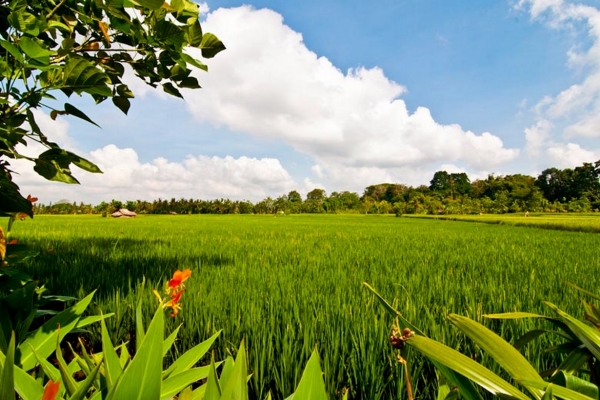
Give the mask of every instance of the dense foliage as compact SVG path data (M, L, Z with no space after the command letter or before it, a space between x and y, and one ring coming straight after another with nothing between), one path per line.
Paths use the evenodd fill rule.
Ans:
M600 209L600 160L594 164L586 163L577 168L560 170L555 168L544 170L537 178L520 174L501 176L490 175L485 179L470 181L466 173L436 172L429 186L412 187L400 184L385 183L366 187L362 195L350 191L334 192L328 196L323 189L315 189L309 192L304 200L298 191L294 190L275 199L269 197L256 203L248 201L234 201L227 199L206 200L184 199L159 199L152 201L136 200L103 202L96 206L66 201L51 205L37 205L34 212L44 214L74 214L111 213L123 207L139 213L154 214L269 214L284 213L289 214L306 213L427 214L495 214L528 212L592 212Z
M69 168L74 165L88 172L101 172L96 165L62 148L47 137L36 121L42 111L54 119L59 115L68 115L95 124L85 113L64 99L73 95L90 96L97 104L109 99L126 114L134 95L123 78L127 70L151 86L160 86L169 94L181 97L180 88L199 88L198 80L191 75L192 67L208 69L201 61L185 51L190 48L197 48L206 59L215 55L225 47L214 35L202 32L197 3L187 0L174 0L167 3L162 0L110 0L106 1L80 0L0 0L0 211L5 212L24 212L31 215L31 203L25 199L12 179L11 161L17 159L31 160L35 172L49 180L77 183ZM39 154L24 151L23 147L33 143L46 149Z

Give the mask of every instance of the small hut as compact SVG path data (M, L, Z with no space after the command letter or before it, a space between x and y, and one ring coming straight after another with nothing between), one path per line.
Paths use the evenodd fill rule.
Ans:
M127 209L120 209L111 214L112 217L119 218L121 217L128 218L136 217L137 215L136 213Z

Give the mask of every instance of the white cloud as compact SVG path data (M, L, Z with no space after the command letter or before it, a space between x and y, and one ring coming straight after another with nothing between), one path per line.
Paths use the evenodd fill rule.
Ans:
M278 196L296 188L296 184L278 160L270 158L226 157L189 156L181 162L171 162L164 158L158 158L149 163L140 162L137 154L132 148L120 149L112 144L91 152L87 157L103 170L104 174L92 174L72 169L82 185L66 185L61 183L45 182L30 169L21 164L18 166L21 173L16 180L24 192L37 194L41 192L40 201L46 203L64 198L87 201L95 203L113 198L122 200L131 199L139 199L152 200L158 198L190 198L203 199L224 198L256 201L269 196Z
M585 162L593 162L600 159L600 150L587 150L581 147L580 145L572 143L568 143L566 144L554 145L548 148L547 153L553 163L552 165L559 168L573 168L581 165Z
M388 79L380 68L356 68L343 73L324 57L320 57L305 47L301 35L284 24L281 15L268 9L256 10L246 6L233 9L219 9L209 14L203 26L207 31L218 32L228 49L209 61L210 73L197 75L205 90L185 93L188 109L197 119L263 138L275 138L283 140L299 151L311 156L319 167L318 174L337 187L348 185L356 186L357 176L370 176L368 184L375 183L377 179L398 180L403 178L393 171L402 169L423 169L428 165L461 161L473 169L503 165L518 156L518 150L505 148L500 138L488 132L477 134L464 130L458 125L443 125L436 122L427 108L421 107L411 114L400 96L407 91L404 87Z
M545 155L550 158L538 161L546 164L549 159L557 167L573 167L584 162L594 161L594 157L598 158L598 152L592 149L587 149L569 140L578 137L600 137L600 64L600 10L591 6L558 0L520 0L517 6L523 9L528 9L532 19L542 19L553 29L567 30L573 34L575 44L567 53L568 66L575 68L583 75L582 80L569 86L557 94L545 96L533 107L538 122L525 130L528 154L535 158ZM583 40L576 40L578 33L588 37Z

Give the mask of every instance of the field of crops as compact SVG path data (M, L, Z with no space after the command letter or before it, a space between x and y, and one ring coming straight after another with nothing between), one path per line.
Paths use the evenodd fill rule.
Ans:
M581 318L579 295L562 283L567 280L595 292L600 292L600 234L538 229L500 224L461 223L422 219L354 215L242 216L176 216L141 216L135 219L113 219L96 216L40 216L14 225L14 233L19 240L40 249L42 254L25 266L27 272L44 282L53 293L77 295L97 289L95 311L118 312L108 325L114 337L125 341L134 330L132 309L138 295L144 296L147 314L157 307L151 288L162 290L165 281L175 269L193 269L180 316L170 324L171 330L183 321L178 348L183 350L223 328L215 348L218 359L234 351L243 337L247 339L252 398L264 399L270 389L276 400L292 393L313 347L318 346L330 398L335 399L346 386L354 399L380 399L403 398L403 375L387 340L392 320L361 282L369 282L390 300L396 299L397 308L432 337L486 362L485 358L445 321L445 314L458 313L482 321L481 314L519 310L548 313L539 300L548 300ZM409 359L419 398L431 398L436 382L432 367L412 355ZM536 322L483 321L512 341ZM526 356L541 368L549 361L540 350L549 344L542 339L526 347ZM140 288L144 276L147 286Z
M544 229L550 229L568 231L600 233L600 214L596 213L581 214L577 213L532 213L527 216L523 213L512 213L510 214L494 214L472 215L407 215L407 217L416 218L429 218L433 219L494 224L506 224L515 226L536 227Z

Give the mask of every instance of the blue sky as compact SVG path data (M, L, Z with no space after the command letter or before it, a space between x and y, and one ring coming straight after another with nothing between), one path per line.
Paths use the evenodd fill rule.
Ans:
M204 29L218 35L229 49L208 61L209 73L196 73L203 90L185 92L184 102L130 80L136 98L127 117L109 103L96 106L88 99L71 99L102 126L102 130L70 118L54 122L46 118L43 125L55 140L98 163L105 172L102 176L78 173L82 186L68 186L39 180L27 165L19 165L18 183L46 203L64 199L97 203L109 199L202 198L263 199L296 190L304 193L318 186L328 191L352 190L361 193L367 185L384 182L427 185L435 171L467 172L472 180L494 174L524 173L534 175L551 166L565 168L600 160L600 1L537 0L450 2L445 0L319 1L243 1L227 0L202 3L205 14Z

